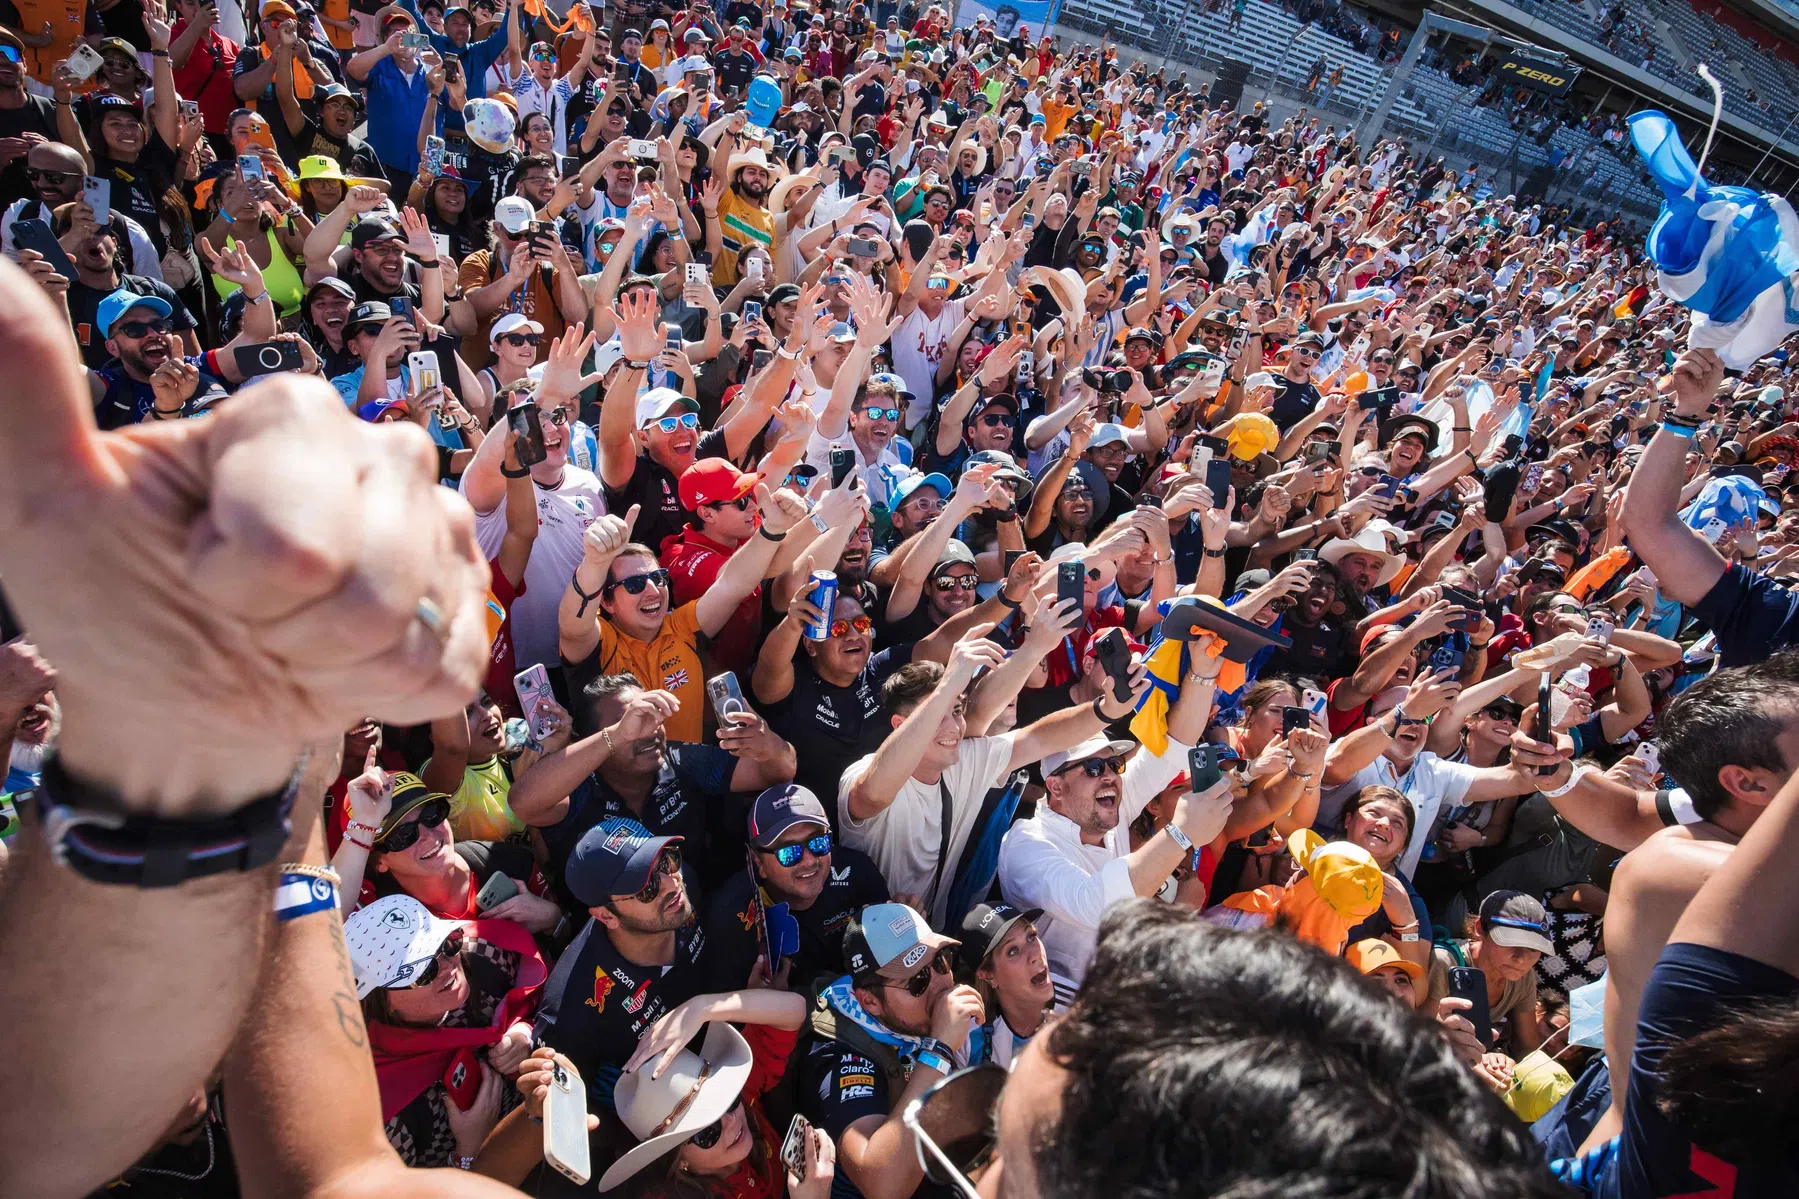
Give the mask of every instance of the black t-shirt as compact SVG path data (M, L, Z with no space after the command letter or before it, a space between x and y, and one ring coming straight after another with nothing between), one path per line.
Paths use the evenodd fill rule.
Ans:
M177 156L152 126L135 162L128 163L116 161L104 156L97 135L94 143L96 175L112 180L111 201L114 208L129 216L145 229L160 254L168 249L168 245L159 216L157 201L173 184L177 168Z
M746 50L742 51L722 50L713 56L712 61L721 89L737 89L740 94L746 92L757 66L757 57Z
M98 369L111 361L113 356L106 348L105 340L94 325L98 304L115 289L94 288L77 280L68 287L67 296L69 315L84 363L91 369ZM196 322L175 291L162 282L138 275L127 274L122 276L119 286L141 296L154 296L169 304L171 309L169 320L176 333L196 329Z
M836 843L833 848L826 883L810 908L788 911L798 925L799 947L792 956L791 986L803 987L820 974L838 975L843 971L842 943L846 923L868 904L887 902L888 886L873 861L861 852ZM720 991L742 988L762 950L751 902L752 882L747 868L728 877L709 899L707 925L711 943L708 949L709 972Z
M1283 433L1297 424L1314 410L1321 398L1319 391L1309 380L1296 383L1282 376L1276 376L1278 393L1269 414L1277 426Z
M799 1065L798 1110L816 1126L840 1142L845 1128L868 1116L887 1117L898 1096L893 1093L881 1068L872 1060L841 1041L814 1039ZM912 1199L950 1199L958 1193L925 1178L912 1193ZM845 1175L839 1172L832 1190L833 1199L860 1199L861 1193Z
M656 462L646 453L639 453L631 479L620 489L604 488L607 511L625 513L634 504L641 508L634 530L634 539L660 553L664 539L678 535L687 524L689 514L680 501L677 475ZM712 429L702 434L696 447L696 458L724 457L725 443L722 433Z
M850 685L839 687L822 680L802 648L796 656L793 687L787 698L762 708L772 728L800 751L794 781L814 792L834 814L843 771L854 762L878 749L892 728L882 704L881 688L888 675L910 662L913 648L909 642L875 653ZM841 815L837 815L833 827L842 828Z
M37 133L51 141L60 141L56 126L54 105L46 98L26 93L23 106L16 108L0 107L0 138L12 138L27 133ZM0 206L9 206L17 200L36 197L25 175L28 154L21 154L0 171Z
M1770 1001L1788 1006L1799 989L1799 979L1754 959L1697 944L1675 943L1664 948L1643 993L1624 1104L1624 1124L1613 1169L1604 1173L1597 1193L1605 1199L1648 1199L1652 1197L1713 1194L1752 1199L1799 1194L1799 1168L1790 1146L1769 1145L1765 1160L1730 1164L1699 1148L1658 1109L1661 1060L1670 1046L1700 1030L1716 1027L1722 1016Z
M284 119L273 122L272 131L277 148L286 162L297 163L304 157L325 156L336 162L342 172L348 175L379 179L385 177L371 146L354 136L341 141L325 132L317 121L304 119L298 135L290 135Z
M1285 622L1279 631L1293 640L1290 649L1276 649L1258 672L1259 677L1271 677L1284 674L1323 679L1340 677L1348 673L1351 662L1349 631L1327 619L1313 628Z
M1720 665L1729 668L1759 661L1799 640L1799 593L1740 565L1731 565L1692 610L1692 614L1715 632L1720 653Z

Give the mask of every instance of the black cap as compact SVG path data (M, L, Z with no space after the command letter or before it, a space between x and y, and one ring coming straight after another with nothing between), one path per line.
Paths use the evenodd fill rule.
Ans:
M971 976L980 968L1013 926L1021 920L1035 922L1044 914L1041 909L1022 910L1003 902L991 904L977 904L968 911L961 923L962 941L956 952L958 971L965 976Z
M612 898L635 895L647 885L664 848L682 842L680 837L654 837L637 822L622 818L612 818L602 822L583 835L570 855L564 870L564 881L576 900L588 907L595 907Z
M351 249L360 251L377 242L397 241L403 243L407 240L392 223L383 217L366 217L355 226L351 236Z
M1214 633L1225 643L1224 658L1231 662L1246 663L1260 650L1269 646L1285 649L1292 648L1291 638L1243 619L1218 606L1191 597L1176 601L1160 626L1163 637L1184 641L1197 640L1202 633Z
M393 318L394 314L387 302L371 301L359 305L352 309L345 326L346 335L353 333L360 325L384 325Z
M1562 541L1572 550L1580 545L1580 534L1573 522L1564 517L1556 516L1528 527L1526 531L1527 539L1539 536L1549 537Z
M764 790L753 803L748 818L748 837L751 844L760 849L767 849L790 828L799 824L814 824L826 831L830 830L830 821L821 801L807 788L793 784L785 784Z

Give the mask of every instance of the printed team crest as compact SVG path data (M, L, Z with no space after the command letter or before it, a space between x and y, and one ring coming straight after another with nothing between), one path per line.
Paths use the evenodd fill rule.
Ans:
M390 907L381 917L382 923L387 927L404 930L409 929L414 925L411 913L399 907Z
M921 943L916 945L904 955L901 961L902 968L910 968L918 964L926 955L929 951L929 946Z
M615 985L613 978L604 969L596 969L593 996L591 1003L595 1008L597 1012L603 1012L609 995Z

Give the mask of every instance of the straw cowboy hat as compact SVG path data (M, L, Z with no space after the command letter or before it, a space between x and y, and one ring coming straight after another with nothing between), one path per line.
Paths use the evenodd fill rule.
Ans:
M742 1035L725 1022L709 1022L700 1054L683 1049L659 1079L650 1075L659 1056L619 1078L614 1091L614 1103L620 1119L640 1141L609 1167L596 1186L602 1193L616 1187L696 1133L721 1119L736 1104L753 1065L750 1048Z
M1020 284L1036 283L1045 286L1063 314L1078 314L1084 312L1086 307L1087 284L1073 268L1054 269L1046 267L1039 267L1021 277Z
M1371 523L1356 534L1354 538L1332 538L1319 551L1319 558L1336 567L1346 555L1362 552L1382 559L1381 571L1375 582L1376 586L1385 585L1397 575L1406 562L1405 555L1392 552L1384 532Z

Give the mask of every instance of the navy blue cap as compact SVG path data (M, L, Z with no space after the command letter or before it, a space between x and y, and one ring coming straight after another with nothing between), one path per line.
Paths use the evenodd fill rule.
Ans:
M795 784L786 784L767 789L758 796L751 808L748 821L748 838L756 848L767 849L788 829L797 824L814 824L829 832L829 818L821 802L811 790Z
M634 820L614 818L602 822L582 836L571 854L564 872L565 883L576 899L587 907L601 906L608 899L636 894L646 886L663 849L682 840L678 837L655 837Z

